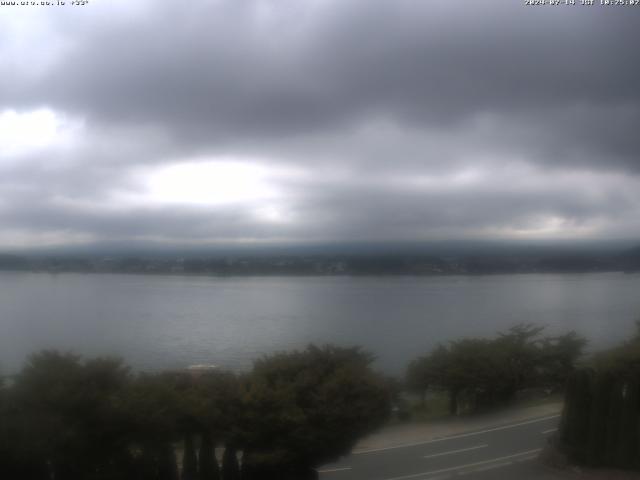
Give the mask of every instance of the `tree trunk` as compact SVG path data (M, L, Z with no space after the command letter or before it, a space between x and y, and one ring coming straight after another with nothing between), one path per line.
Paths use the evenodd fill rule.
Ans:
M204 432L202 436L198 459L199 471L199 480L220 480L220 471L214 450L214 444L210 432Z
M182 480L197 480L197 459L194 446L193 439L192 435L188 434L185 436L184 449L183 461L182 470Z
M231 445L227 444L224 451L222 465L222 476L223 480L240 480L240 469L237 458L237 452L235 448Z
M173 446L169 443L167 443L158 449L157 458L157 467L158 471L157 478L160 480L178 480L179 478L178 470L175 452Z

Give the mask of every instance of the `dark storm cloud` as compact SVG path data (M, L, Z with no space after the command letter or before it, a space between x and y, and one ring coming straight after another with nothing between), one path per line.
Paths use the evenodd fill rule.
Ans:
M372 238L397 239L422 238L430 234L447 238L463 236L494 236L505 231L515 233L547 228L549 220L560 218L564 223L561 229L574 233L588 226L593 219L627 221L634 218L640 206L637 196L633 192L633 184L625 190L615 178L609 179L607 187L596 177L579 177L568 181L563 179L549 182L519 179L520 174L497 177L496 182L488 186L481 183L438 187L415 184L411 187L395 185L391 182L372 184L352 182L337 185L331 182L305 186L306 202L301 209L321 219L320 225L330 225L344 237L364 240Z
M99 3L86 10L18 24L11 35L0 33L0 73L14 80L0 86L0 107L22 111L44 107L84 121L83 139L74 149L36 152L3 166L0 149L0 216L6 228L36 233L40 230L79 232L101 238L153 237L167 239L379 239L477 236L534 231L549 235L603 235L603 229L624 236L637 235L640 136L636 132L640 119L640 64L635 60L640 9L568 6L533 8L508 0L477 2L428 1L337 0L201 0L182 7L169 2ZM167 163L224 158L256 162L266 168L302 167L308 176L270 179L281 195L265 205L284 217L271 223L255 212L264 205L246 203L223 206L117 204L117 194L144 189L139 173ZM417 187L413 179L428 179Z
M632 132L640 117L638 90L640 69L632 47L640 39L636 26L639 13L632 9L572 8L529 10L517 2L495 1L473 5L456 2L390 2L358 0L304 8L292 2L203 2L179 10L175 5L155 6L138 22L95 21L94 31L86 27L69 54L42 81L43 87L24 92L24 100L50 102L64 110L77 111L98 121L159 124L179 142L208 142L239 146L266 138L340 130L378 115L425 127L457 124L480 114L492 114L509 124L511 115L566 154L554 160L562 163L568 150L588 144L600 155L585 160L637 164L638 136Z
M252 224L242 216L242 212L231 210L216 211L209 208L204 211L192 208L136 208L106 211L83 209L56 205L35 203L17 211L0 211L0 218L5 226L15 224L28 231L39 231L74 232L94 236L98 239L123 240L134 238L146 238L156 241L168 240L175 241L193 240L198 241L209 239L214 236L228 241L242 236ZM251 232L254 237L259 232Z

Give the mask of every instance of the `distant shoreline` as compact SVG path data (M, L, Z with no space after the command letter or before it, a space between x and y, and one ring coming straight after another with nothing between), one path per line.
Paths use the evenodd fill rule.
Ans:
M377 273L287 273L273 272L269 273L259 272L235 273L225 273L207 272L203 273L193 272L167 272L159 271L155 272L135 271L94 271L72 270L36 270L0 269L0 273L14 273L60 275L69 274L104 275L166 276L173 277L225 278L308 278L349 278L412 277L416 278L427 277L439 278L448 277L480 277L510 275L585 275L608 274L620 274L629 275L640 274L640 270L629 270L569 271L511 271L489 272L455 272L433 273L397 272L387 273L383 272Z
M199 256L126 254L116 255L98 254L90 255L59 255L37 256L0 254L0 271L22 271L52 273L123 273L173 275L190 275L228 277L260 276L423 276L478 275L544 273L594 273L617 272L628 273L640 271L640 248L623 252L535 251L505 251L453 253L405 252L399 250L387 253L283 254L203 254Z

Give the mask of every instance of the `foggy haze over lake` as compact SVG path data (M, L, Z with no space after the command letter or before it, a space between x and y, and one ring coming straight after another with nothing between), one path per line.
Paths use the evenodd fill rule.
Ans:
M5 372L16 369L28 354L42 348L68 349L87 355L117 354L138 369L178 368L197 363L210 363L241 371L262 354L305 346L308 342L360 345L377 356L376 367L389 374L401 374L409 361L439 343L467 336L490 336L519 322L533 322L548 326L549 334L573 329L589 338L591 349L607 346L628 336L640 311L640 275L615 273L591 274L547 274L426 277L273 277L231 278L172 276L0 273L0 337L3 341L0 368Z

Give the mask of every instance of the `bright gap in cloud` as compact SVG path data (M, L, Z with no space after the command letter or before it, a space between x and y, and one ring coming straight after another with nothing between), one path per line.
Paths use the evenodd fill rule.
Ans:
M143 198L148 202L155 204L178 204L210 206L253 203L274 198L278 195L278 189L270 183L267 169L255 164L232 161L209 161L172 164L145 175L143 180L145 191Z
M574 219L568 218L558 214L540 214L532 216L527 223L519 227L514 226L496 229L489 229L484 233L488 233L490 238L519 239L577 239L582 238L595 237L603 233L604 224L600 218L592 218L585 222L578 222Z
M70 140L77 127L50 109L45 108L27 112L19 112L9 109L0 112L0 157L8 157L19 156L54 146L62 146Z

